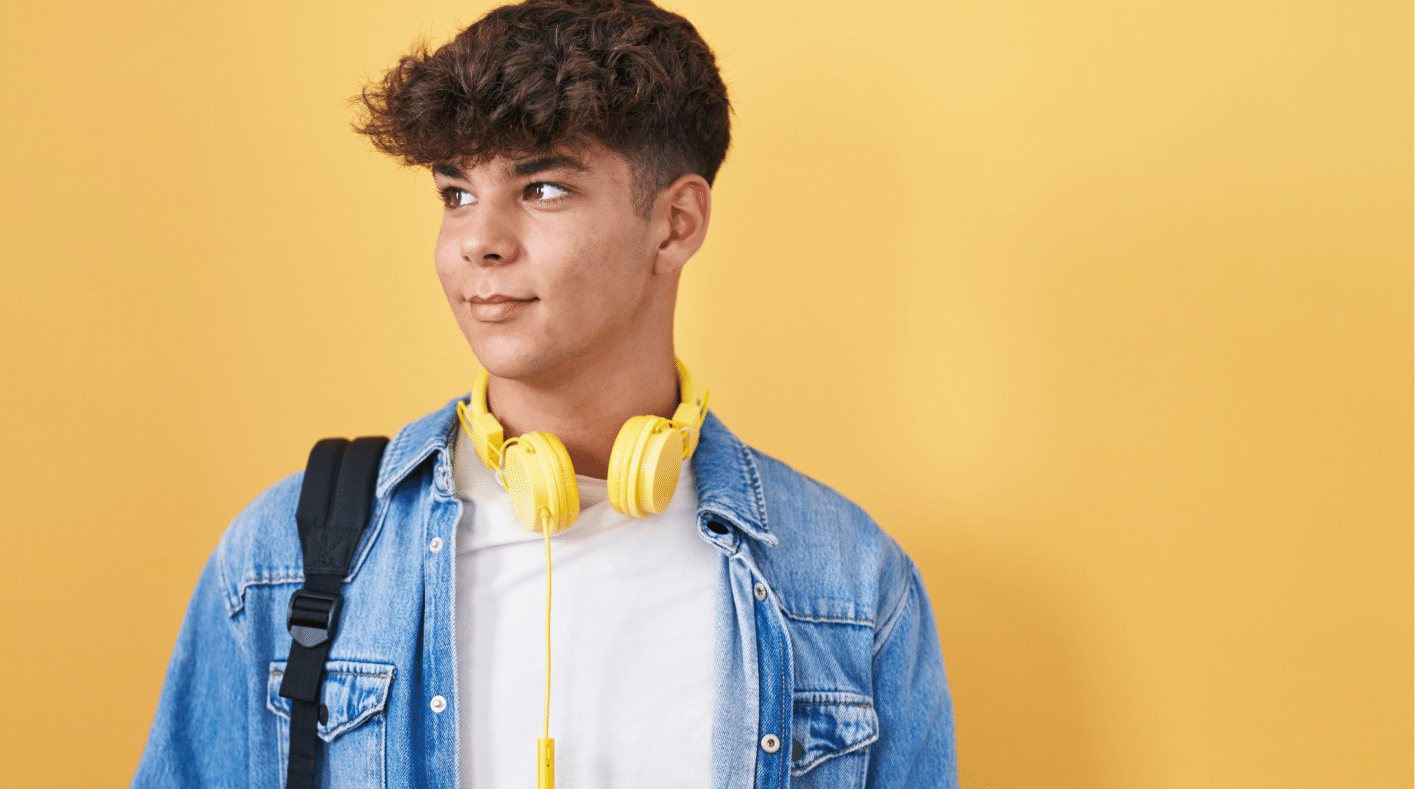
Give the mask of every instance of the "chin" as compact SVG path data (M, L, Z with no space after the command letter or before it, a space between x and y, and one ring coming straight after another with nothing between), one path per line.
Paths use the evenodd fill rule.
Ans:
M544 376L574 354L557 354L545 348L531 347L507 337L497 337L471 343L473 352L481 366L493 377L507 380L528 381Z

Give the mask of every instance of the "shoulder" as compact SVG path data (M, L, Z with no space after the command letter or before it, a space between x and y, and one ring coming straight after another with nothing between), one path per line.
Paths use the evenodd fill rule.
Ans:
M302 471L287 476L258 495L230 524L217 547L214 556L215 566L226 600L228 613L234 614L242 608L245 590L253 585L271 585L302 582L303 576L300 547L295 517L303 476Z
M784 606L805 616L879 624L896 606L910 579L913 565L898 544L862 508L832 488L801 473L779 460L749 447L759 472L769 532L777 539L777 546L758 550L758 563L775 584Z
M302 470L287 476L260 493L230 524L217 547L214 556L217 579L223 588L229 613L234 614L242 608L247 588L260 585L296 584L303 582L303 561L296 516L304 474ZM356 556L362 556L380 533L390 511L403 511L389 506L405 487L399 484L406 480L419 482L415 486L420 492L429 480L415 472L440 450L446 452L448 425L455 422L454 400L445 406L404 426L388 444L381 459L373 510Z
M711 498L699 504L730 515L747 536L742 544L773 589L788 616L806 620L875 625L884 624L904 601L911 584L913 565L898 544L859 506L829 486L802 474L783 462L741 442L712 415L704 424L700 453L707 449L699 476L700 494Z

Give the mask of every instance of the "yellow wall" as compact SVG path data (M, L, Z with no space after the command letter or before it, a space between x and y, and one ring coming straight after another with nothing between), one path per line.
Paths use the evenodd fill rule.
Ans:
M919 561L934 599L953 687L965 788L1410 787L1412 776L1412 15L1409 3L948 0L871 2L679 1L718 52L736 109L736 142L719 181L711 239L686 276L678 342L737 433L862 502ZM396 169L348 131L347 97L422 34L440 41L485 8L474 3L7 3L0 13L0 63L7 78L0 144L0 399L1 667L9 681L0 752L14 786L122 786L135 768L188 591L225 524L263 486L300 467L311 442L325 435L388 432L468 388L474 363L445 308L430 262L438 208L426 175Z

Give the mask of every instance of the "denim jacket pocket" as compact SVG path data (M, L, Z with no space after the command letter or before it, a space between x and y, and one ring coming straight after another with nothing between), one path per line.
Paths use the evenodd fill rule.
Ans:
M326 712L317 728L318 735L325 744L319 755L320 786L381 788L386 785L386 754L385 711L395 671L394 665L360 661L330 660L326 662L320 701ZM270 665L266 706L277 718L280 785L285 785L288 756L291 700L280 695L280 686L284 676L286 661L272 661Z
M858 754L859 765L837 763L829 770L830 776L820 775L804 783L793 782L794 785L818 786L836 788L863 786L864 750L878 739L878 722L870 697L846 692L800 691L793 694L791 758L791 774L793 778L802 778L822 764L850 754Z

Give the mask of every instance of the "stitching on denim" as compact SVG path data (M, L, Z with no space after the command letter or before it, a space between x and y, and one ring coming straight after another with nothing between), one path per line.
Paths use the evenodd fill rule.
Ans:
M388 461L386 475L381 464L375 495L380 498L385 497L394 487L405 479L435 451L440 447L445 449L450 446L458 424L458 419L450 418L441 434L435 432L423 444L413 451L406 451L408 430L406 426L398 431L390 442L384 456ZM460 399L464 399L468 395L463 395Z
M371 518L370 528L364 528L361 538L364 544L363 549L354 559L348 571L343 579L344 582L350 582L357 574L368 556L372 551L373 546L380 535L389 510L391 509L392 497L385 497L381 499L375 499L375 506L379 507Z
M264 577L266 576L249 577L245 579L238 585L243 590L249 586L262 585L278 585L286 583L304 582L303 574L300 575L287 575Z
M869 745L878 740L878 732L869 737L844 749L824 753L790 772L795 777L799 777L822 763L832 759L864 751L863 760L867 766ZM861 781L863 781L865 773L865 766L862 766Z
M796 613L782 607L782 612L790 618L800 621L815 623L836 624L871 627L875 624L874 620L864 619L856 619L845 617L818 616Z
M446 579L448 606L447 620L453 624L448 637L452 668L450 686L450 702L447 709L452 721L460 722L460 696L458 664L458 640L455 636L455 628L458 598L457 577L454 561L435 566L445 574ZM464 503L455 497L455 482L453 482L456 513L449 524L449 535L447 539L449 558L456 559L457 527L464 509ZM450 737L453 768L453 786L462 786L462 780L460 772L462 737ZM426 568L434 567L432 556L428 554ZM454 446L449 439L449 447ZM428 538L425 530L424 539ZM428 521L431 525L431 514ZM449 463L456 460L452 458Z
M789 643L784 622L777 621L780 629L778 636L781 653L781 717L782 725L786 727L785 736L786 740L790 740L791 705L792 695L790 691L788 674L789 666L792 657L789 653ZM789 752L783 753L778 749L780 767L778 771L782 786L786 785L788 778L790 765Z
M389 472L385 478L381 473L376 492L377 496L384 497L399 483L408 477L426 458L434 450L441 439L445 442L445 436L432 435L422 445L412 452L402 451L406 440L401 440L405 433L401 429L394 439L399 445L392 450L393 459L389 464Z
M823 755L816 763L817 764L838 757L861 752L865 752L862 759L867 765L868 759L868 750L870 745L877 741L879 736L877 731L873 735L864 739L859 742L839 751ZM865 765L862 765L862 782L865 771Z
M905 613L914 594L914 575L910 573L898 606L886 619L882 629L876 632L877 641L871 652L872 658L877 655L891 636ZM906 558L907 566L912 569L912 561Z
M359 714L348 719L335 728L330 728L325 724L319 724L325 727L325 733L319 735L321 740L330 743L347 732L364 727L379 719L386 721L387 706L390 690L385 684L377 695L378 705L369 709L360 709ZM278 720L288 726L291 712L275 706L274 700L269 694L271 681L267 680L266 708L275 714ZM325 670L326 675L357 676L391 679L394 672L380 674L343 670ZM272 679L284 675L283 670L271 667ZM386 751L384 757L386 762Z
M290 721L288 715L284 715L272 709L276 715L277 737L277 753L279 761L276 771L279 775L279 783L280 789L285 789L287 780L287 774L289 743L290 735L288 730Z
M845 691L837 689L796 689L793 697L812 696L848 697L852 699L856 699L863 704L872 705L873 699L869 696L851 691ZM841 701L837 703L856 703L853 701Z
M380 765L381 769L380 782L380 786L384 787L388 787L387 772L387 749L388 729L387 718L382 712L378 715L384 717L384 724L380 732Z
M445 451L453 442L453 437L457 430L457 419L450 419L441 433L434 433L414 451L402 450L408 442L406 435L406 427L396 433L382 457L394 459L388 462L388 475L383 475L382 468L379 468L379 479L375 494L382 498L403 481L432 454L441 448ZM466 399L465 395L457 399Z
M390 673L371 673L354 671L330 670L326 669L324 673L328 675L355 676L359 676L379 678L387 678L393 675ZM284 672L278 669L272 669L272 674L276 676L282 676Z
M768 517L765 502L764 492L760 480L760 475L750 450L739 439L737 446L741 457L746 468L746 472L752 491L763 531L770 532Z
M836 707L840 706L859 707L868 709L872 708L872 704L866 703L842 702L814 701L796 701L792 704L797 707L810 706L827 706Z
M224 545L218 544L218 549L215 556L215 568L217 576L218 587L222 592L227 604L228 618L233 617L244 607L240 589L228 581L228 576L221 556L224 552Z
M854 753L865 748L879 739L878 721L875 717L873 728L868 736L839 750L826 752L792 770L792 775L798 777L823 762L836 757ZM811 690L800 690L796 694L847 695L863 699L863 701L795 701L793 705L806 707L814 706L858 707L869 710L873 710L873 699L856 694L839 691Z
M384 717L386 721L384 707L380 707L372 711L346 721L337 728L328 729L327 733L329 738L326 742L330 742L348 732L371 724L376 720ZM323 734L320 739L324 739Z
M243 579L237 586L237 596L238 604L234 607L228 607L228 616L233 617L244 608L244 597L248 588L254 586L272 586L304 582L303 575L293 576L259 577Z

